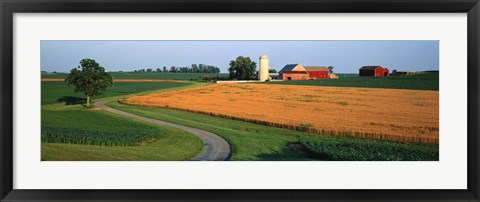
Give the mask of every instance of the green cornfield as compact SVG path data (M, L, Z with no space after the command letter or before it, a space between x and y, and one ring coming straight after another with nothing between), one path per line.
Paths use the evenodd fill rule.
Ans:
M41 143L57 143L80 144L90 145L113 146L134 146L143 145L153 141L159 138L160 134L159 129L151 128L144 128L140 130L110 131L87 130L83 129L73 128L49 127L42 127L41 134Z
M340 137L336 138L318 138L306 138L301 140L300 142L309 153L316 159L334 161L439 161L439 150L438 145L421 143L407 143L391 141L375 140L356 138L344 138Z

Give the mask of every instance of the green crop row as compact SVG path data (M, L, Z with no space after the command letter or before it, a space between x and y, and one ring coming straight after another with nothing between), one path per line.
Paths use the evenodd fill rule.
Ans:
M155 140L159 138L160 135L158 129L152 128L146 128L139 130L111 131L105 131L89 130L74 128L46 127L42 127L41 134L41 143L57 143L80 144L92 145L113 146L133 146L146 144Z
M300 142L309 153L314 157L321 160L340 161L433 161L438 161L439 155L438 145L433 144L415 143L405 143L392 141L374 140L355 138L307 138L300 141Z
M439 73L432 73L428 72L428 73L413 75L390 76L388 77L361 77L357 74L337 74L339 77L339 79L330 79L308 80L289 81L279 82L274 82L256 83L254 84L295 85L320 86L352 87L373 88L403 89L420 90L432 90L439 91Z

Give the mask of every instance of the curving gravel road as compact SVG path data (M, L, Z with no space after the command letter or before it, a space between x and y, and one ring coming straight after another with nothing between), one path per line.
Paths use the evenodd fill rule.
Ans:
M165 126L173 127L179 129L190 132L201 139L204 143L204 148L202 152L190 160L199 161L223 161L228 160L231 152L229 143L219 136L213 133L204 130L162 121L133 114L115 109L107 106L104 104L112 100L105 101L99 101L95 102L95 106L101 109L120 115L127 117L133 118L144 121Z

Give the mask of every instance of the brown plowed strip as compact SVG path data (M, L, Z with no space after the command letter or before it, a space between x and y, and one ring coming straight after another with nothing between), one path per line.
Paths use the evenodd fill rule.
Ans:
M158 79L114 79L113 82L180 82L179 80L165 79L166 80ZM62 78L42 78L41 81L56 82L64 82L64 79Z
M251 122L265 125L323 134L342 135L396 140L403 141L438 143L439 131L439 95L437 91L385 89L332 87L280 85L248 84L219 84L190 89L165 93L131 97L123 101L127 104L157 107L165 107Z

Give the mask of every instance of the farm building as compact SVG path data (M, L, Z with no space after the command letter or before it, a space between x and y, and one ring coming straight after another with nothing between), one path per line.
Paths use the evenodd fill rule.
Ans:
M332 73L329 75L329 79L338 79L339 78L336 74Z
M412 75L417 74L417 72L405 71L397 71L395 70L391 73L394 75Z
M300 64L289 64L284 67L280 71L279 73L283 81L284 80L306 80L310 79L309 74L305 68Z
M389 70L388 68L384 68L380 66L364 66L359 69L359 75L362 76L369 76L378 77L389 76Z
M263 54L262 54L259 59L259 65L258 78L260 81L264 81L271 80L271 78L269 78L269 60L267 55Z
M328 79L329 77L329 71L327 67L325 66L304 66L305 70L308 72L310 80L311 79Z
M268 74L271 79L276 80L280 78L280 77L279 73L270 73Z

